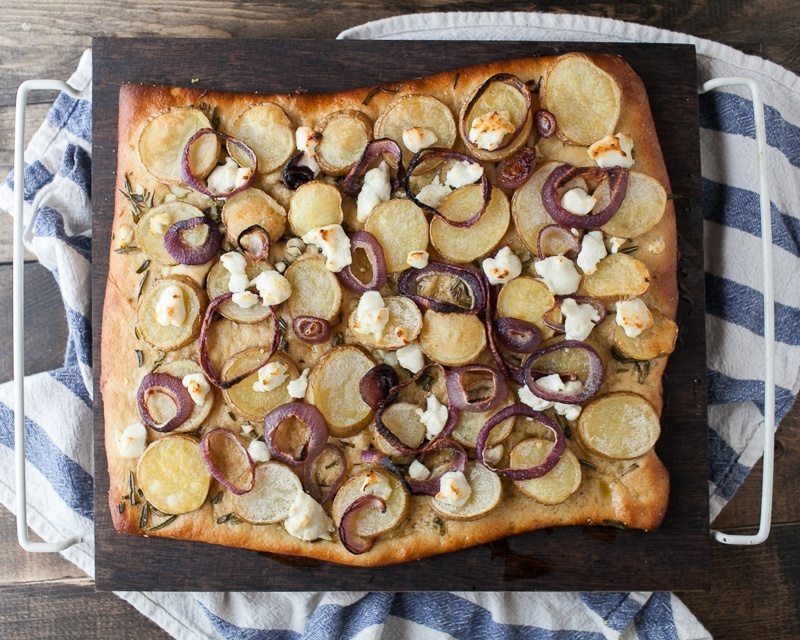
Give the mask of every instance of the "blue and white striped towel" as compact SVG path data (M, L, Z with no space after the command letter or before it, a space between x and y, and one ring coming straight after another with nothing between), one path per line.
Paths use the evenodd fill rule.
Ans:
M595 594L504 593L402 594L344 592L287 594L119 593L176 638L318 639L335 638L505 639L708 638L708 633L676 597L669 593ZM27 410L30 524L46 540L79 533L87 541L63 553L88 574L93 575L89 288L89 211L90 103L61 96L26 152L26 244L57 277L64 297L71 337L64 368L28 378ZM763 399L762 299L760 294L758 201L753 164L755 149L750 102L740 93L729 91L703 97L701 107L708 322L712 519L732 496L759 457ZM518 13L460 13L407 16L364 25L341 34L349 38L427 38L684 42L697 45L701 79L726 75L748 75L761 83L767 108L776 280L778 419L786 415L800 387L800 291L789 286L800 269L800 84L798 77L777 66L709 41L611 20L577 16ZM12 450L13 440L11 388L0 385L0 502L13 510ZM90 84L90 58L87 52L70 83L80 90ZM10 208L13 175L0 188L0 207Z

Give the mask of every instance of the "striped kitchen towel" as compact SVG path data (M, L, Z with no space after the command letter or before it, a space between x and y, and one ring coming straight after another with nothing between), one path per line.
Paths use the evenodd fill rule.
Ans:
M481 639L708 638L708 634L676 596L666 593L573 594L569 593L318 593L119 593L176 638L295 639L359 638ZM27 151L25 176L27 245L55 275L63 293L71 338L63 369L27 378L27 416L31 528L47 540L80 534L87 541L63 553L91 576L93 572L92 516L89 288L89 213L90 103L61 95ZM731 91L705 96L701 101L704 213L706 220L707 287L712 518L733 495L759 456L763 403L762 301L760 292L758 199L753 164L755 149L750 103L742 93ZM701 79L724 75L748 75L760 82L767 105L777 302L777 417L787 413L800 387L800 291L788 286L800 268L800 204L800 79L780 67L709 41L606 19L526 13L459 13L408 16L372 23L345 32L342 37L687 42L698 46ZM13 509L12 449L13 437L11 389L0 385L0 502ZM90 57L86 54L70 83L81 89L90 82ZM10 208L12 176L0 188L0 207Z

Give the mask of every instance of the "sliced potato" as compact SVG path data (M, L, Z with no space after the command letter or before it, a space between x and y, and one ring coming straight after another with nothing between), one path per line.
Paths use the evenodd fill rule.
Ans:
M630 171L628 177L628 184L625 197L615 215L601 228L607 235L626 238L634 238L648 232L659 223L664 214L667 201L667 194L662 185L654 178L646 174L636 171ZM593 193L597 198L596 211L602 210L609 202L609 190L608 181L603 181Z
M660 434L660 421L657 412L647 400L637 394L621 392L608 394L593 400L585 406L578 420L578 433L582 441L589 449L598 454L613 459L632 459L643 455L653 448Z
M185 346L191 342L199 335L202 319L207 302L206 294L190 277L177 275L163 278L150 287L141 297L137 306L137 326L142 339L161 351L170 351ZM156 319L156 307L160 297L164 290L173 284L180 288L183 294L183 301L186 308L186 317L184 323L180 326L161 326Z
M239 115L233 125L230 133L235 138L245 143L255 152L258 162L258 172L264 174L269 173L281 167L295 150L295 138L293 129L287 116L279 105L270 102L251 106ZM242 166L248 166L248 158L234 145L228 144L228 153Z
M243 308L236 304L231 299L220 305L217 310L221 315L233 321L241 323L257 323L269 318L271 313L269 308L259 304L249 308ZM210 271L206 281L206 290L211 301L229 291L228 286L231 274L222 264L219 260ZM250 280L254 279L260 273L271 268L266 262L255 263L248 261L245 271Z
M191 108L176 108L154 116L145 126L137 144L140 159L147 170L159 181L174 185L183 184L182 171L182 155L187 142L199 129L211 127L211 123L203 111ZM190 166L194 175L201 179L206 177L217 164L220 148L219 138L213 135L207 135L198 140L192 147L189 160Z
M486 336L483 324L475 315L457 314L446 314L427 309L423 318L423 326L419 336L420 345L423 351L431 360L447 366L458 366L472 362L486 347Z
M517 488L524 494L541 503L553 505L562 503L579 488L582 477L581 465L574 453L568 447L554 468L543 476L527 480L514 482ZM542 439L532 438L520 442L512 451L510 455L510 467L517 469L528 468L542 463L553 447L553 441Z
M171 433L182 433L191 432L199 428L210 413L214 405L214 392L212 386L201 405L194 404L192 413L189 418ZM147 401L148 409L156 424L165 424L175 413L175 402L169 397L162 393L155 392L150 395ZM159 373L165 373L181 379L188 375L195 374L204 374L199 364L189 359L173 360L158 367L154 372Z
M258 381L257 371L229 389L223 389L223 395L226 402L236 414L257 424L259 434L263 429L262 421L270 411L283 404L294 401L288 392L288 384L299 375L297 368L292 360L281 353L277 351L269 362L279 362L287 367L287 377L285 381L272 391L258 392L253 389L253 385ZM252 347L235 355L226 362L221 371L222 380L229 380L245 372L255 366L264 359L269 352L268 347Z
M623 300L636 298L646 292L650 283L650 273L645 263L624 253L609 254L598 263L597 270L593 273L584 277L584 287L587 293L593 297L611 300Z
M152 259L162 264L172 266L179 264L167 251L164 245L164 237L168 228L177 222L197 217L203 217L204 213L192 205L182 202L174 201L153 207L142 216L137 224L136 231L138 246ZM155 221L159 222L163 231L156 231L160 227ZM186 239L191 241L191 236Z
M521 276L506 283L500 290L497 301L497 314L501 317L510 317L520 319L535 325L540 331L544 339L550 338L555 332L543 322L544 313L550 309L555 303L555 298L545 284L533 278L526 276Z
M454 227L438 217L434 217L430 225L430 235L432 243L445 258L457 262L465 263L484 257L498 245L507 231L510 219L510 209L507 197L500 189L492 189L490 201L481 218L474 224L467 228ZM469 219L479 210L482 202L482 187L478 183L458 189L448 195L439 210L445 216L454 221L459 222Z
M276 461L269 461L256 466L255 479L253 489L245 494L232 496L232 502L234 511L239 518L251 524L258 525L272 524L281 522L288 517L290 509L298 494L303 490L301 481L290 468Z
M365 148L371 139L372 123L368 116L358 110L347 109L330 113L316 126L316 130L322 134L322 138L316 148L318 163L323 172L329 175L340 176L345 175L360 159Z
M455 520L475 520L485 515L497 507L500 502L502 494L502 484L498 475L487 469L478 461L469 461L466 466L464 473L472 492L469 499L463 506L455 507L434 497L431 498L429 503L432 509L444 517Z
M138 462L136 478L146 500L157 509L167 514L177 515L191 512L201 507L205 501L210 486L211 478L202 460L198 441L185 435L176 435L162 438L151 443L143 453Z
M384 299L385 305L389 312L389 319L380 337L376 338L373 334L361 333L356 325L356 309L352 312L349 318L349 327L353 334L360 343L370 348L386 350L397 350L409 344L415 340L421 331L423 321L421 312L414 302L404 296L391 296Z
M674 351L678 333L678 328L676 323L666 317L657 309L650 309L654 322L653 326L645 330L635 338L628 337L622 326L617 326L614 332L614 342L616 346L625 356L638 360L649 360L668 355Z
M460 411L457 423L451 436L460 444L466 447L475 448L478 434L481 429L488 420L498 412L514 403L513 395L509 395L498 407L489 411L477 413L476 412ZM489 435L487 446L492 447L506 439L512 431L515 423L515 417L510 417L494 427Z
M318 361L310 373L306 401L315 405L324 416L328 424L331 436L341 438L353 436L364 428L372 418L373 412L360 396L359 386L361 379L368 370L375 366L375 362L357 347L346 345L331 350Z
M410 501L409 496L397 477L392 474L385 473L375 470L363 472L350 478L339 490L334 499L332 506L332 518L338 526L347 507L364 494L361 490L365 480L370 473L376 473L384 477L392 487L392 491L386 501L386 512L382 514L378 508L363 509L355 527L355 534L364 537L374 537L395 529L402 524L406 517Z
M277 243L284 233L287 216L286 211L277 201L260 189L251 187L227 199L222 209L222 221L226 228L226 235L230 243L236 248L239 235L251 225L258 225L264 228L269 235L271 243Z
M426 250L428 246L428 223L421 209L408 199L393 199L375 207L367 220L365 230L374 235L383 248L388 271L393 274L410 268L406 261L409 253L416 250Z
M387 107L375 123L375 138L390 138L399 144L403 152L403 161L407 164L413 153L406 148L403 142L403 131L417 127L423 127L434 133L437 140L432 146L442 148L452 148L456 138L456 124L452 113L446 105L432 96L421 94L407 94L398 98Z
M342 298L342 292L338 280L333 273L326 268L324 260L315 258L306 258L293 263L287 270L284 275L292 287L292 294L287 302L289 312L293 317L304 316L311 316L331 321L338 317Z
M427 428L420 422L419 415L415 412L420 408L416 404L405 402L395 402L385 409L382 415L383 424L402 442L412 449L420 446L425 438ZM376 447L386 455L398 456L402 454L380 435L378 431L374 430L374 442Z
M557 133L560 138L576 144L587 146L615 132L615 128L620 115L621 93L619 87L614 79L585 56L577 53L571 53L559 57L548 70L540 90L541 105L555 115L557 122Z
M341 224L343 220L342 199L341 193L335 186L316 180L300 186L294 193L290 201L288 217L291 228L294 234L301 237L311 230L320 227L336 224Z

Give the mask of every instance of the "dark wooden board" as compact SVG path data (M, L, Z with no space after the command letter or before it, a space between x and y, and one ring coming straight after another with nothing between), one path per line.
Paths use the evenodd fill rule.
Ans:
M96 581L98 590L413 590L701 590L710 588L707 483L707 446L703 258L695 52L691 46L670 45L554 43L475 43L276 41L94 39L94 147L93 180L94 228L93 314L95 371L99 373L99 339L113 208L118 89L122 82L142 82L261 93L290 92L300 88L317 93L393 82L481 62L578 50L618 53L640 74L647 88L674 193L679 227L681 302L679 313L681 339L667 369L663 433L656 449L671 473L672 485L668 514L660 531L650 534L605 528L578 527L532 532L480 547L406 564L374 569L354 568L189 542L121 535L113 530L107 505L108 480L103 439L103 408L98 383L95 387L95 477Z

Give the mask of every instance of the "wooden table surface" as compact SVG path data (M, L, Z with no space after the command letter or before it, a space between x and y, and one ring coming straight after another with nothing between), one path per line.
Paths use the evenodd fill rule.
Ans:
M800 17L795 0L679 0L659 3L550 1L540 3L480 0L461 3L436 1L344 0L334 3L281 0L272 3L188 0L182 2L91 0L81 2L0 0L0 178L12 167L14 95L19 82L32 77L68 78L93 36L237 37L242 38L308 37L333 38L341 30L366 21L409 12L441 10L494 10L505 9L574 12L610 17L688 33L726 43L748 53L760 55L800 74ZM776 436L775 493L772 534L766 543L753 549L713 545L711 592L678 594L716 638L800 638L800 503L793 495L800 481L800 407L787 416ZM92 581L59 556L27 554L17 547L14 518L0 506L0 638L168 638L167 634L111 593L95 593ZM66 328L61 304L53 277L31 257L26 266L28 373L60 366L66 343ZM6 348L0 350L0 382L11 378L11 219L0 214L0 339ZM730 532L751 532L757 524L761 474L758 466L714 525ZM29 130L35 129L46 113L53 96L35 94L28 115Z

